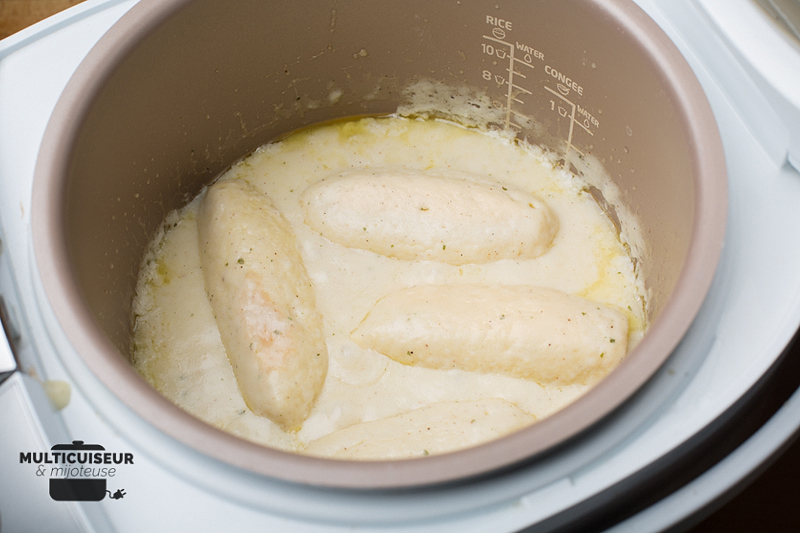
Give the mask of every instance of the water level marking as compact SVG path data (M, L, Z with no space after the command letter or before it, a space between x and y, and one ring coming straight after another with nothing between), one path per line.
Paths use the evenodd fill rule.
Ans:
M523 65L531 69L535 67L531 64L515 57L515 47L512 43L499 39L494 36L484 35L483 38L489 41L500 45L505 48L496 47L490 44L482 43L483 52L489 55L493 55L502 59L508 58L508 65L505 69L508 74L508 80L499 76L495 76L495 81L500 85L507 85L506 102L506 109L505 126L507 130L511 126L512 104L514 102L521 104L525 103L517 97L521 94L532 94L532 92L522 87L514 82L515 76L525 79L525 76L515 68L518 65ZM502 49L502 54L498 53ZM502 79L503 83L498 83Z
M484 54L493 57L492 63L497 69L502 68L505 72L496 72L494 67L489 67L481 72L484 81L496 83L498 89L504 89L503 101L493 101L493 105L500 109L505 108L504 126L507 130L511 129L522 130L522 124L529 123L530 117L523 113L515 110L516 104L524 105L526 97L535 93L521 85L528 81L529 69L542 68L533 66L534 59L543 62L543 76L556 84L554 88L542 85L554 98L550 100L551 110L570 122L566 139L568 150L573 150L579 154L584 154L573 145L573 137L576 131L576 125L592 136L599 127L599 120L585 109L567 98L575 93L579 99L584 95L584 87L574 79L544 62L545 57L543 52L529 45L512 39L509 35L512 31L512 22L487 15L485 21L490 27L482 37L481 48ZM502 67L505 61L507 66Z
M558 112L559 116L569 119L569 128L566 141L569 149L574 150L582 154L572 143L572 139L574 131L574 127L576 124L581 128L585 130L588 134L593 136L593 132L589 128L588 123L583 123L576 118L576 114L578 106L566 98L557 91L549 87L545 86L546 90L560 100L550 100L551 105L551 109ZM565 104L569 107L564 107L560 104Z

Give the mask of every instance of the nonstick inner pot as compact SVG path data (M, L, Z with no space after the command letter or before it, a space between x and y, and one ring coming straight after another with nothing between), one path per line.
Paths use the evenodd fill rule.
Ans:
M65 332L88 366L123 402L160 429L218 459L273 476L320 485L397 487L429 484L472 476L528 459L590 426L630 396L664 361L691 323L711 282L721 246L725 217L725 169L718 132L702 90L678 51L652 21L631 2L546 0L535 2L404 1L375 4L367 1L303 2L144 0L123 17L89 54L66 89L49 124L36 169L34 189L34 234L36 258L47 294ZM650 332L617 370L583 398L546 420L499 441L460 452L402 462L355 463L301 457L247 443L196 421L159 396L126 363L130 350L131 301L144 248L167 212L183 205L238 158L282 134L310 124L355 115L393 113L405 99L405 89L421 78L486 96L474 105L513 106L498 126L513 128L520 138L570 152L578 170L585 156L600 163L622 192L622 201L639 219L651 253L641 270L652 293ZM498 52L500 42L511 43L504 54Z

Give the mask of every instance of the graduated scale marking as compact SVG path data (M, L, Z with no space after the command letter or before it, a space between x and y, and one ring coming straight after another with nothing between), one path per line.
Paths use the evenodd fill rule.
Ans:
M505 122L505 129L513 128L520 129L519 125L511 121L512 114L522 117L526 115L514 110L514 104L524 104L523 98L533 93L521 85L534 68L534 59L544 61L544 54L534 48L518 42L513 43L506 40L507 33L512 31L512 22L486 15L486 23L492 26L491 35L482 35L485 42L481 44L483 53L503 60L508 59L508 64L504 70L507 75L495 74L488 70L482 70L482 78L487 81L494 81L499 87L507 86L505 107L506 111ZM599 128L599 121L579 105L567 98L571 91L583 96L583 87L573 80L546 63L544 69L545 75L551 77L558 82L555 89L545 85L544 88L555 98L550 100L551 110L556 112L563 118L569 118L569 128L566 141L569 148L581 153L572 143L575 124L590 135L594 135L592 127Z

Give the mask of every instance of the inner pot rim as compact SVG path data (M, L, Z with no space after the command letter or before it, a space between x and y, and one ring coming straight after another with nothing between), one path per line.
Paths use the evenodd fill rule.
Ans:
M224 463L282 480L326 487L366 489L426 486L466 479L500 470L530 459L578 435L618 408L657 371L689 328L710 287L722 249L727 209L727 176L720 136L710 107L702 89L686 61L661 29L633 3L625 0L593 0L631 34L631 40L644 49L663 73L675 98L692 148L696 198L695 221L686 261L677 284L664 307L638 346L627 355L623 363L583 396L551 416L517 432L473 448L421 458L386 461L364 461L324 459L272 449L235 437L200 421L171 403L141 378L116 349L95 322L72 273L64 233L62 200L67 183L70 156L93 99L126 55L161 22L191 0L143 1L132 8L90 51L63 92L47 126L35 169L32 208L32 228L35 260L48 299L67 339L97 378L128 408L170 437Z

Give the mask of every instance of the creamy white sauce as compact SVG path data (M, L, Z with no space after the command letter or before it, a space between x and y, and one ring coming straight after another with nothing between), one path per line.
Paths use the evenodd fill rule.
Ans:
M196 216L199 198L181 211L170 214L150 246L141 271L134 306L133 363L142 375L172 402L201 419L231 433L268 446L300 452L313 441L354 424L388 418L442 402L471 402L496 398L508 401L538 421L575 400L595 383L548 385L506 376L453 370L437 370L402 365L376 352L360 348L349 336L379 299L390 293L420 284L464 283L541 286L580 296L623 310L629 321L629 351L645 331L643 290L627 251L610 221L574 176L554 166L547 154L536 147L524 147L506 138L440 121L393 118L368 118L310 128L263 147L233 167L223 178L243 179L266 193L290 224L314 288L329 354L328 376L313 411L297 432L284 431L271 421L250 412L244 403L223 347L205 291L199 257ZM336 244L318 234L305 222L300 199L307 188L326 177L359 168L461 174L514 187L542 199L558 217L559 227L550 249L536 259L505 259L483 264L450 265L443 262L402 260ZM460 441L437 448L436 453L460 447ZM409 449L408 456L427 454L427 450Z

